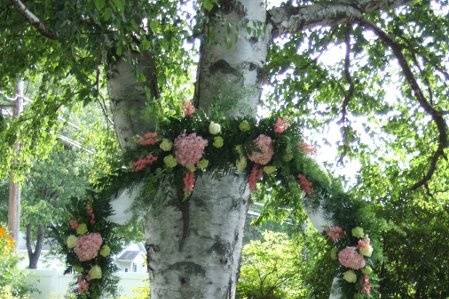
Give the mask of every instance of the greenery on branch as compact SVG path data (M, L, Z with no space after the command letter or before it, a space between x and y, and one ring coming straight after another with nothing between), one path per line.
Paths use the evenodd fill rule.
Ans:
M71 218L57 226L53 227L53 234L59 245L59 252L66 256L66 262L68 266L66 273L74 272L77 278L74 290L78 298L100 298L101 295L109 294L114 295L116 291L118 280L114 273L117 269L114 264L111 256L118 253L121 248L121 240L117 233L117 226L106 219L113 213L107 200L97 197L92 191L87 199L73 199L74 205L70 212Z

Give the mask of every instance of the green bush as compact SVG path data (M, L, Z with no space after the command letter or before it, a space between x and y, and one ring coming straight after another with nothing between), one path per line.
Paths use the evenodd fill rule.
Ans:
M300 248L296 242L292 240L286 234L265 231L262 235L262 240L252 241L243 248L242 264L239 281L237 289L238 297L248 299L283 299L298 298L305 294L304 284L301 279L301 267Z

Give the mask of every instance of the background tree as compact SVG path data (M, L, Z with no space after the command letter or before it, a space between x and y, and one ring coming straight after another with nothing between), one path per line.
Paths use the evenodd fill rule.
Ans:
M447 4L443 1L356 0L352 1L292 1L270 8L263 0L184 1L180 2L167 0L127 2L122 0L54 3L50 0L26 5L20 0L1 2L2 39L0 73L1 84L7 89L17 74L31 76L41 72L43 76L39 90L40 101L33 104L20 120L1 135L7 143L0 145L3 155L2 171L8 170L10 153L9 146L19 137L24 149L36 147L36 142L52 138L45 129L53 127L61 106L104 97L102 88L107 82L112 120L122 148L132 148L132 136L156 128L157 121L173 112L184 97L193 95L196 106L210 113L216 106L224 117L243 115L255 117L264 83L269 82L274 91L263 102L270 111L283 109L292 116L299 116L305 127L319 131L322 126L340 120L343 130L342 154L362 157L379 146L388 155L393 147L399 147L405 162L395 181L397 190L387 194L387 200L394 198L406 199L413 192L436 188L434 174L447 169L447 163L441 160L448 144L445 114L449 107L445 95L448 91L446 70L448 25ZM226 176L219 181L206 174L201 178L191 200L183 205L174 205L163 189L159 195L167 200L161 205L148 207L147 222L148 241L153 263L152 298L184 298L189 297L234 298L243 227L249 194L232 187L245 182L243 177ZM344 56L330 65L323 62L320 56L336 46L343 49ZM239 199L237 207L218 205L224 201L216 194ZM386 102L385 89L390 84L400 91ZM186 210L190 219L186 239L178 230L186 225ZM373 147L367 141L370 134L382 143ZM195 90L185 87L194 77L196 81ZM24 150L19 159L25 162L29 151ZM218 246L231 249L207 253ZM197 66L197 76L191 76L192 66ZM377 159L382 155L375 153L371 159ZM201 211L206 211L207 217L202 216ZM213 237L199 239L200 235ZM402 178L418 179L413 182Z

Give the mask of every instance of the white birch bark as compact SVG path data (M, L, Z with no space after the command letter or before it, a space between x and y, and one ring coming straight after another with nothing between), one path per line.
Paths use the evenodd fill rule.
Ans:
M144 199L154 203L145 211L147 244L152 299L186 299L191 298L206 299L234 299L240 260L245 219L248 208L249 194L245 176L230 174L218 176L207 173L198 178L194 192L188 201L180 202L174 193L174 186L162 185L155 199ZM229 0L222 2L222 6L211 14L206 30L208 34L202 44L195 101L199 107L209 111L212 106L224 104L230 108L226 112L228 116L243 115L256 116L255 111L261 95L261 82L260 73L265 63L270 35L266 29L266 0ZM109 84L109 90L112 98L115 127L122 146L127 147L131 146L133 136L151 125L145 117L139 114L145 102L141 87L133 78L130 66L122 61L112 66ZM258 35L248 33L247 26L260 26L264 30ZM230 35L225 29L227 25L233 28ZM226 39L234 40L225 46Z

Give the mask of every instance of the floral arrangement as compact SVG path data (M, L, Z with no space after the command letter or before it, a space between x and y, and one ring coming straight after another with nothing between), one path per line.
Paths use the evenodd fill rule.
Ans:
M114 294L117 282L117 278L113 275L117 268L112 263L112 259L111 255L115 254L120 250L121 244L120 240L117 235L115 225L108 221L107 217L111 215L111 208L106 200L96 198L94 196L82 200L74 199L75 204L67 221L53 228L53 234L59 245L59 251L66 256L66 262L68 267L65 273L74 273L76 278L73 291L78 298L99 298L103 294Z
M332 178L313 161L314 147L303 140L298 123L279 115L275 115L258 121L250 118L225 118L216 113L207 114L196 110L192 102L183 102L183 116L166 118L153 130L136 137L135 142L136 146L125 153L123 160L118 162L113 173L97 185L97 198L111 198L121 189L143 181L145 186L139 199L147 201L153 199L162 185L177 186L179 201L187 201L194 192L198 176L207 171L217 175L224 173L235 173L246 177L249 190L257 197L263 198L267 192L275 194L276 202L267 202L261 218L270 213L284 213L287 209L300 214L304 205L312 210L319 206L331 216L331 223L340 224L329 228L326 232L334 247L331 255L339 262L338 270L340 287L346 297L376 297L376 278L372 268L379 259L378 243L370 241L376 239L377 224L366 220L365 203L352 197L344 191L340 183ZM65 238L61 240L69 264L79 274L76 289L78 296L94 298L92 294L98 295L103 286L110 284L105 268L109 261L108 245L113 253L110 236L105 229L109 229L110 225L98 227L107 215L92 207L96 201L90 201L92 206L83 206L77 210L82 214L73 213L70 225L63 228ZM370 238L360 230L365 224L370 230Z
M341 279L347 284L345 289L352 289L351 293L356 292L356 298L371 297L373 288L372 280L377 281L377 277L374 273L372 267L375 262L371 259L373 255L373 247L370 239L362 227L354 227L349 234L341 227L336 225L327 228L325 233L334 246L331 252L331 259L339 261Z

